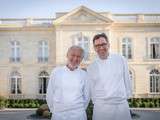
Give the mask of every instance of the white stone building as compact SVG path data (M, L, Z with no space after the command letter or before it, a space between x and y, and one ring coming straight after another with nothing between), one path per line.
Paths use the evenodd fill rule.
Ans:
M48 81L48 78L53 68L58 65L64 65L66 60L66 52L69 47L74 44L82 46L86 51L84 61L83 59L82 67L86 67L94 58L96 55L93 48L92 39L95 34L104 32L108 35L111 45L111 52L118 53L124 55L128 60L130 72L133 83L134 97L160 97L160 14L114 14L107 12L97 12L82 6L81 6L71 11L64 13L56 13L56 18L50 19L45 18L9 19L0 19L0 96L4 96L8 98L18 98L22 99L29 98L44 98Z

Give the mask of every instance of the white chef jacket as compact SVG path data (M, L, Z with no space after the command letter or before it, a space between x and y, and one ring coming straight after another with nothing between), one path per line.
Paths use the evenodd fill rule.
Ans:
M57 67L52 71L49 82L47 90L46 100L50 110L53 114L54 120L69 120L67 119L74 120L84 120L86 119L86 115L85 110L87 108L89 100L89 85L87 79L87 73L83 70L79 68L78 68L73 71L71 71L65 66L61 67ZM82 118L79 117L81 116ZM73 113L74 111L74 115Z
M126 59L120 55L116 54L109 54L109 56L105 59L103 60L98 57L95 60L87 69L91 91L91 96L94 106L94 108L93 119L98 120L111 120L110 118L114 119L115 115L107 114L107 110L110 111L114 110L112 111L115 113L119 113L120 111L127 111L123 113L122 114L121 116L129 116L129 119L125 118L125 120L130 120L129 109L127 102L127 98L128 98L132 95L131 80L130 80L128 67ZM99 108L102 107L104 108L104 110ZM118 107L121 105L122 106L123 105L124 107ZM122 120L120 118L120 115L119 118L119 120ZM109 106L107 105L112 105L114 106ZM113 107L115 106L114 105L119 105L117 106ZM126 113L126 115L124 115L124 113ZM118 120L118 117L117 119L114 120L117 120ZM122 110L121 108L122 108L124 109ZM116 111L119 110L119 112ZM104 115L101 114L103 113Z

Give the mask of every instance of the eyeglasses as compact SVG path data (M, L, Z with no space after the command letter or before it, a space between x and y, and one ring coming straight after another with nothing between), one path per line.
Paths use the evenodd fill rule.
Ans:
M106 47L107 43L104 43L95 45L93 46L98 49L102 47Z

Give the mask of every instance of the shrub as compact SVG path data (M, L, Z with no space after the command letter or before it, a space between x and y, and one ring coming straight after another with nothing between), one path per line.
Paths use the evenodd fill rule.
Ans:
M37 107L35 103L32 103L31 106L32 108L36 108Z
M140 107L144 108L145 106L145 102L142 102L139 107Z
M152 108L154 107L154 103L152 101L149 103L149 107Z
M134 99L132 105L134 107L138 107L138 104Z
M46 104L44 104L40 106L40 109L47 110L49 110L48 105Z
M42 115L44 118L50 118L51 117L51 113L47 110L45 110Z
M39 108L40 106L40 104L38 103L36 103L36 107Z
M29 104L27 103L25 103L24 106L25 108L29 108Z
M38 108L36 111L36 115L41 116L43 115L43 109Z
M19 106L19 108L24 108L24 104L22 103L20 103Z
M44 104L42 105L37 109L36 114L40 116L42 116L44 112L44 111L48 111L49 113L49 109L47 104ZM47 113L46 112L46 114L47 114Z
M6 108L5 107L5 103L6 99L5 98L0 96L0 109Z
M144 108L149 108L149 103L148 102L144 102L144 106L145 104Z
M91 101L90 102L87 109L86 114L87 112L87 120L92 120L93 109L93 105Z

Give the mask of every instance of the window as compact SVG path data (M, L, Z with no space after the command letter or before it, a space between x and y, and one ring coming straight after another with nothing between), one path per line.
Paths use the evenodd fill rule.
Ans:
M48 83L49 75L47 72L43 71L39 74L39 93L42 94L46 94L47 90Z
M129 73L132 84L132 92L135 93L135 83L133 75L133 72L129 70Z
M21 88L21 78L20 74L16 71L15 71L11 73L11 80L10 78L11 82L10 81L11 84L11 88L10 91L11 89L10 93L13 94L21 94L22 93Z
M40 41L39 43L38 56L38 62L48 62L49 53L49 49L48 44L46 41Z
M130 38L124 38L122 41L122 55L128 59L132 59L132 42Z
M11 41L11 54L10 61L13 62L20 62L20 43L17 41Z
M153 59L160 59L160 38L152 38L150 42L150 58Z
M153 69L150 73L150 92L153 93L160 93L160 73L157 69Z
M83 48L84 50L84 60L88 60L89 58L89 42L88 37L82 35L82 33L80 33L76 35L73 40L73 44L76 45L77 45Z

